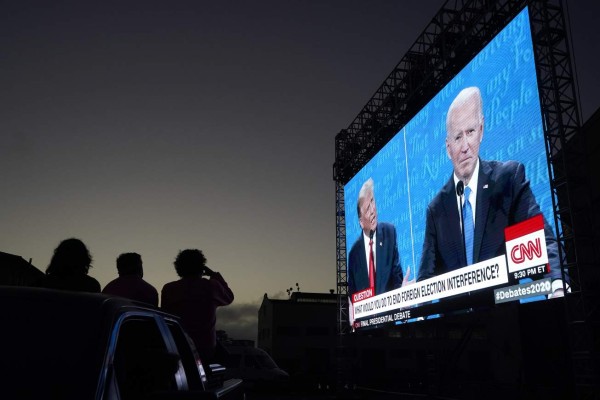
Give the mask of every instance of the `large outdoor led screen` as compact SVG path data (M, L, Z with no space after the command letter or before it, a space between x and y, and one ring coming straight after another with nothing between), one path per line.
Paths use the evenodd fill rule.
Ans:
M560 295L563 288L555 233L551 192L528 11L524 9L344 186L347 260L351 323L357 329L438 316L510 301L532 301Z

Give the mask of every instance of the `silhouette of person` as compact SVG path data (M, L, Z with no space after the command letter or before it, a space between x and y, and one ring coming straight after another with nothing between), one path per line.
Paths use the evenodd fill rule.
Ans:
M62 241L55 250L49 265L46 270L46 275L42 281L41 286L54 289L89 292L100 292L101 287L98 281L92 277L88 276L89 267L91 269L92 258L86 246L81 240L75 238L71 238Z
M504 228L540 214L541 210L526 178L524 165L515 161L500 162L482 160L479 156L479 148L483 139L484 125L482 98L478 87L469 87L462 90L453 101L448 110L446 125L447 130L446 143L447 154L453 165L453 174L427 207L426 226L422 256L418 276L418 281L501 255L505 254ZM563 295L563 285L558 254L558 245L550 227L544 217L544 227L550 270L546 276L552 279L553 296L557 297ZM467 255L467 260L462 242L461 223L459 215L459 208L464 206L456 191L456 186L460 180L464 185L465 198L469 198L469 207L473 209L471 222L474 227L472 252Z
M113 280L106 285L102 291L102 293L123 297L142 302L158 307L158 292L154 287L143 279L143 265L141 256L137 253L123 253L118 257L116 261L119 277Z
M398 251L396 228L391 223L383 222L378 222L374 191L374 184L373 179L369 178L360 189L357 204L357 212L362 230L360 235L351 248L348 259L348 289L350 294L372 287L377 295L401 287L406 282L411 269L407 269L407 274L404 278ZM373 271L369 270L372 263Z
M161 293L161 308L167 312L179 316L185 329L193 340L197 348L200 357L203 362L209 362L214 358L216 347L216 308L231 304L235 296L220 273L213 271L206 266L206 259L202 251L195 249L187 249L179 253L174 263L176 272L182 279L165 284ZM203 275L208 276L209 279L203 278Z

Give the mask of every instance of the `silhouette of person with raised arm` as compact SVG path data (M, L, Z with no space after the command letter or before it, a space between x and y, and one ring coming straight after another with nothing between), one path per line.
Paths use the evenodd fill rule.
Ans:
M213 271L206 266L206 259L202 251L195 249L187 249L179 253L174 263L176 272L182 279L165 284L161 293L161 308L165 311L180 317L184 327L196 345L200 357L203 362L209 362L214 358L216 347L216 308L231 304L235 296L220 273ZM208 277L210 279L203 278L203 275Z
M143 265L141 256L137 253L123 253L118 257L116 261L119 277L113 280L106 285L102 291L102 293L123 297L142 302L158 307L158 292L154 287L143 279Z
M92 277L88 276L89 267L91 269L92 258L89 251L85 245L81 240L75 238L71 238L62 241L56 249L49 265L46 270L46 275L42 281L41 286L54 289L89 292L100 292L101 287L98 281Z

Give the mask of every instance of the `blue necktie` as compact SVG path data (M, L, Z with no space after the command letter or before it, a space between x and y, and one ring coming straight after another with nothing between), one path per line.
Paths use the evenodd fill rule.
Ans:
M465 201L463 207L464 229L465 243L466 247L467 265L471 265L473 262L473 241L474 233L473 214L471 205L469 201L469 197L471 192L471 188L467 186L465 189Z

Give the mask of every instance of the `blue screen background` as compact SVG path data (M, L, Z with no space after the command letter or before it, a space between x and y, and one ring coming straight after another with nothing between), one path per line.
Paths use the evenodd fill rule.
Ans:
M512 21L383 148L344 186L347 254L361 233L356 208L358 193L363 183L370 177L374 180L378 220L393 223L397 230L400 259L405 273L410 265L410 279L415 278L420 261L424 237L426 207L452 174L452 165L445 148L445 125L447 110L451 102L462 89L471 86L479 87L483 96L484 128L483 139L480 149L480 158L487 160L516 160L523 163L534 194L548 222L554 221L544 138L528 12L524 10Z

